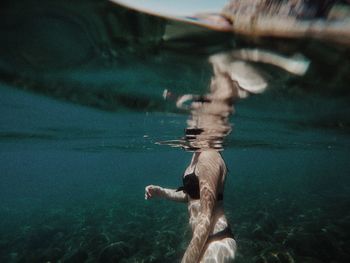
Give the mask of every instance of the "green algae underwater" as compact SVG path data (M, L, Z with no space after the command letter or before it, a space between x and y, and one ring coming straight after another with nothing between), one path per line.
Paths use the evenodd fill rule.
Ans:
M236 262L350 262L350 161L350 125L349 86L350 54L347 48L310 40L250 40L227 34L217 33L192 27L184 31L183 26L123 9L104 1L25 1L18 3L3 1L0 5L0 106L2 116L0 122L0 262L179 262L191 237L186 206L161 200L144 201L144 187L150 183L174 188L180 185L183 172L191 157L191 153L155 143L182 137L189 116L161 98L165 87L179 94L205 94L213 73L207 61L211 54L236 48L257 47L290 54L301 53L312 61L309 70L304 77L292 76L272 66L259 65L270 86L264 94L253 96L237 103L235 113L230 119L234 130L225 140L223 155L229 169L225 190L225 210L238 244ZM163 39L164 32L171 32L170 37Z

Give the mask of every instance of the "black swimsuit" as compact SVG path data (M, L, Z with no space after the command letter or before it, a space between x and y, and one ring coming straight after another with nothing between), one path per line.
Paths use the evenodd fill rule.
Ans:
M183 176L183 186L179 187L176 191L182 191L187 194L193 199L200 199L200 193L199 180L195 173L195 168L192 173ZM209 236L207 240L208 243L213 241L217 241L226 238L234 238L231 230L230 226L227 226L226 228L216 233ZM217 199L218 201L222 201L223 199L223 194L219 192Z
M196 174L195 173L195 168L194 171L191 173L184 176L183 177L183 186L179 187L176 191L182 191L187 194L193 199L200 199L200 193L199 180ZM219 193L217 197L218 202L223 200L223 194L221 193Z
M228 225L222 230L213 234L208 236L207 243L209 243L213 241L217 241L221 240L225 238L230 238L234 239L234 236L231 229L230 225Z

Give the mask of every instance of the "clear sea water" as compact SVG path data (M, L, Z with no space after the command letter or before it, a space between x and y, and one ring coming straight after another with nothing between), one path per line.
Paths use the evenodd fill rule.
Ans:
M32 18L28 9L26 23L10 23L7 18L24 11L16 5L7 4L5 23L0 28L6 38L1 45L0 113L0 262L179 262L191 237L185 205L160 200L144 201L144 187L150 183L174 188L180 185L183 172L192 155L180 149L154 144L159 141L182 138L188 115L175 109L173 103L162 101L162 90L167 87L178 94L206 92L211 75L211 69L206 62L208 55L227 48L227 42L234 46L232 36L220 36L213 42L201 35L201 47L193 40L160 44L154 40L139 44L131 27L122 30L129 43L138 43L130 46L124 42L109 49L102 46L94 47L93 58L87 62L81 58L90 52L91 44L84 42L84 34L75 30L72 16L54 16L48 11L45 16ZM330 77L321 75L333 66L318 57L305 81L287 77L277 69L268 67L271 88L264 94L240 101L231 120L234 126L233 131L226 139L223 155L229 170L225 191L225 210L238 244L237 262L350 262L350 135L350 112L347 77L349 59L331 49L345 68L341 77L330 81ZM318 44L298 45L301 52L311 53ZM63 14L78 8L58 3ZM303 86L319 85L322 80L322 86L308 90ZM51 10L52 6L43 5L41 10ZM149 27L160 22L152 19ZM85 16L89 16L90 9L86 7ZM13 27L18 34L12 34Z

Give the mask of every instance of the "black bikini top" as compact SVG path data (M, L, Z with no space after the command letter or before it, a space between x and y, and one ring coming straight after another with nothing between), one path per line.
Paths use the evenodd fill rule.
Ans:
M183 186L179 187L176 191L183 191L183 192L188 194L192 199L200 199L200 193L199 180L195 173L195 168L194 171L191 173L184 176L183 177ZM221 193L219 193L217 199L219 201L223 200L223 194Z

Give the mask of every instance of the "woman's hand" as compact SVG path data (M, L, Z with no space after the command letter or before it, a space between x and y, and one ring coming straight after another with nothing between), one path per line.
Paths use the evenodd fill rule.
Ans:
M161 187L159 186L151 185L149 185L145 187L145 199L147 200L159 195L161 191Z

